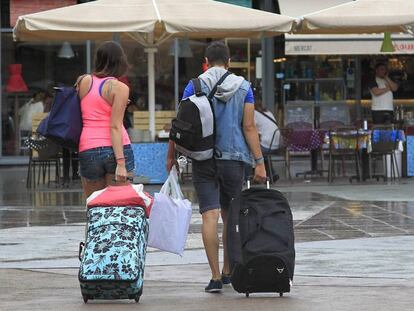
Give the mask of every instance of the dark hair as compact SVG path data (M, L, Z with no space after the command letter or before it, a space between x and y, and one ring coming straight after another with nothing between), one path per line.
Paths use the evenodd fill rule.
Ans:
M266 112L267 111L266 107L263 106L262 99L260 94L255 94L254 97L254 102L255 100L254 104L255 110L262 112Z
M118 78L126 74L129 67L125 53L120 44L116 42L112 41L107 41L102 43L97 50L95 60L95 65L94 74L98 77L106 77L110 76Z
M381 62L377 63L375 66L375 70L376 70L380 67L385 66L383 67L387 67L387 65L385 63Z
M223 42L219 41L215 41L211 43L210 43L205 52L205 57L207 58L210 65L226 65L228 62L230 58L230 53L229 49Z

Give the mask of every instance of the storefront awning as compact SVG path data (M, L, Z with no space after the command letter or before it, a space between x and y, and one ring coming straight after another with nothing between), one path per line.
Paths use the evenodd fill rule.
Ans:
M353 1L351 0L312 0L308 1L298 0L278 0L280 10L280 14L285 14L291 16L300 17L306 14L314 12L345 3Z
M286 55L359 55L390 54L388 53L380 53L381 46L383 39L383 35L285 35L285 51ZM395 51L393 54L414 54L414 38L409 35L396 34L391 36Z
M380 51L383 39L383 35L294 35L286 34L285 51L286 55L347 55L382 54ZM296 0L279 0L279 5L281 14L299 17L304 15L310 13L353 1L349 0L314 0L310 1ZM392 34L392 39L395 50L394 54L414 54L414 38L409 35Z

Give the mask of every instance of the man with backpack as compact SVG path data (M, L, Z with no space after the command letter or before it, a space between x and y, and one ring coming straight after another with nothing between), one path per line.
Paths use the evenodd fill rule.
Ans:
M201 105L193 95L200 97L204 93L210 99L214 124L202 124L203 132L210 128L214 128L214 147L212 152L188 153L196 156L188 155L193 159L192 166L192 174L203 222L202 227L202 237L212 275L210 282L204 291L213 293L221 291L223 284L231 284L231 278L226 246L227 213L232 199L238 196L241 192L244 179L244 169L246 163L255 165L254 180L261 183L266 181L266 173L257 130L255 126L254 115L254 101L253 92L249 83L242 77L228 73L230 54L228 47L223 42L213 42L206 48L205 59L209 69L198 77L200 79L190 81L184 91L182 105L187 98L193 99L194 105ZM167 170L170 171L175 162L175 143L181 152L186 149L179 145L180 139L192 132L191 125L180 120L180 107L177 117L172 124L167 162ZM219 242L217 226L220 213L223 221L223 233L224 263L221 273L219 266ZM212 158L200 160L198 155L212 154ZM175 123L182 126L183 131L175 130ZM195 145L194 139L188 139Z

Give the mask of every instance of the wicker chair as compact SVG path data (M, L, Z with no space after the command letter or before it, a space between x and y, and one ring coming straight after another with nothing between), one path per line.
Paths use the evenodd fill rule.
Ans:
M345 174L345 157L351 157L355 162L356 175L359 182L361 179L361 170L359 150L358 146L359 138L359 134L357 129L353 128L337 128L337 129L329 131L329 154L328 177L328 182L331 183L335 174L335 170L334 170L336 158L341 158L342 166L342 171L343 177Z
M28 147L30 151L29 163L28 167L26 185L27 188L36 188L36 170L38 170L37 175L37 185L40 184L40 180L41 176L44 185L46 182L46 176L48 177L47 182L48 186L50 186L51 178L51 165L53 164L55 167L55 177L54 182L58 183L60 179L60 170L61 152L61 148L47 139L43 137L34 137L29 138L25 140L25 143Z
M372 129L371 139L372 149L371 153L369 153L369 166L370 178L376 178L378 181L381 177L385 182L390 174L391 179L400 179L400 174L395 153L398 147L398 141L397 130L394 129L393 125L387 125L385 126L374 126ZM378 159L382 159L384 168L383 174L372 174L372 167ZM387 155L390 159L390 172L388 172L388 166L386 162Z

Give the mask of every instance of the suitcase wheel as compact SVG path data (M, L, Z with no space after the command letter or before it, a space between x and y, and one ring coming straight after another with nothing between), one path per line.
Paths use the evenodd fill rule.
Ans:
M140 300L141 294L141 293L136 294L138 295L130 295L129 294L128 299L134 299L137 304Z
M246 298L249 298L249 293L247 291L245 294Z
M278 294L280 295L278 296L283 297L283 293L282 292Z

